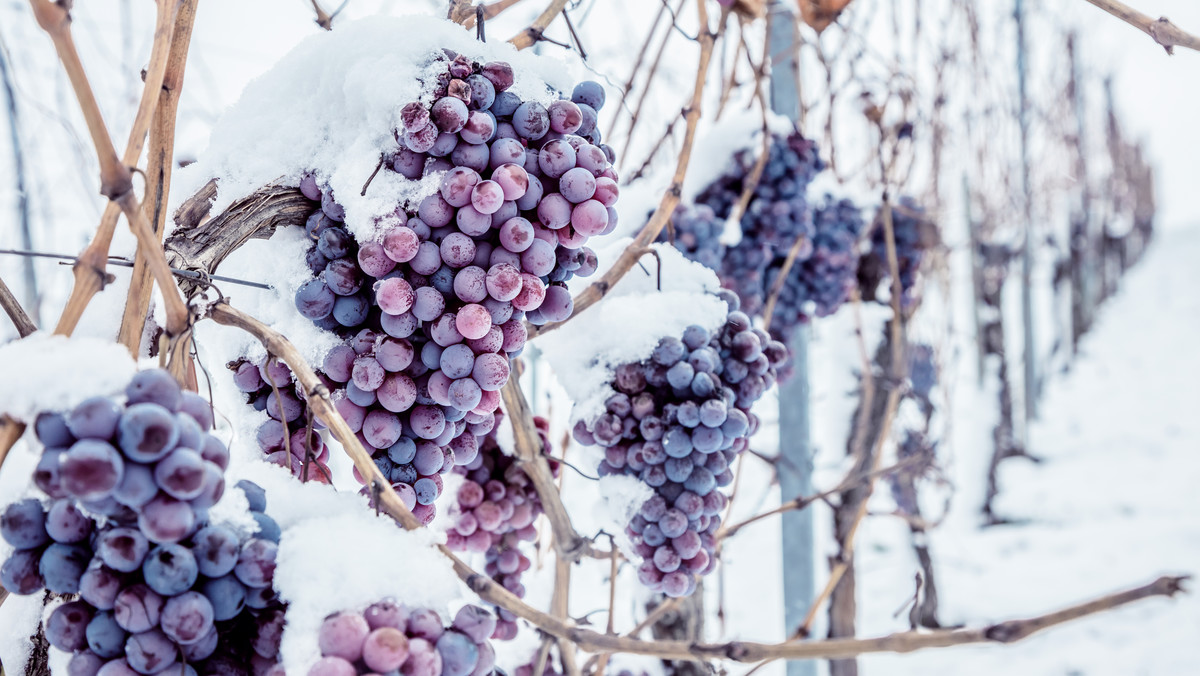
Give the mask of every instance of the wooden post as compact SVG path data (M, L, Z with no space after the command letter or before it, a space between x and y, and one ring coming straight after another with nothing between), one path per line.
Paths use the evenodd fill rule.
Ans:
M806 325L799 328L790 346L794 368L794 375L779 386L779 435L780 461L777 465L782 501L812 493L811 481L812 467L809 418L809 396L808 348L811 328ZM788 635L802 624L815 596L815 565L812 509L791 510L781 516L785 628ZM793 3L772 0L769 9L769 51L771 55L770 98L772 110L795 121L800 120L799 69L795 46L798 35L798 26ZM816 676L816 661L793 661L787 663L787 676Z

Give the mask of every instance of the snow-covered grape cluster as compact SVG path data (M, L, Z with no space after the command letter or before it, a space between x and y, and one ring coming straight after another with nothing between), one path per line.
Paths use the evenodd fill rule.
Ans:
M53 501L46 507L35 497L12 503L0 517L0 533L16 550L0 569L3 586L15 595L45 591L79 597L58 606L45 620L45 636L52 646L71 653L71 674L114 676L126 674L195 674L191 666L212 657L222 639L221 627L240 619L253 621L249 613L279 609L272 587L279 528L266 514L257 513L258 533L248 538L225 526L208 523L207 512L224 494L228 451L210 432L213 420L210 405L194 393L182 392L168 372L154 369L137 374L125 390L126 402L106 397L89 398L65 414L46 412L37 417L34 430L45 448L33 480ZM245 633L235 633L229 639L245 641ZM257 487L240 485L249 495Z
M309 676L354 676L358 674L402 674L406 676L483 676L493 673L496 655L488 640L495 628L496 619L489 611L474 605L464 606L456 615L450 626L445 626L436 611L426 608L409 608L390 599L378 602L359 612L347 611L337 613L326 618L319 629L318 644L322 657L308 671Z
M526 592L520 576L531 567L531 561L520 549L520 543L535 541L537 533L534 523L543 512L540 498L531 480L511 456L499 446L495 433L480 438L479 454L472 462L456 470L466 476L459 488L451 513L454 525L447 533L447 546L453 550L484 553L486 558L485 572L515 595L522 598ZM498 622L492 638L499 640L511 640L517 633L516 617L506 610L498 607ZM536 415L534 421L541 442L543 454L549 455L548 420ZM551 471L556 474L559 468L557 461L549 460ZM500 424L502 415L498 410L496 425Z
M345 210L314 173L304 177L299 189L319 205L304 226L314 243L306 258L314 277L299 288L294 301L301 314L347 340L324 357L323 372L334 384L337 409L369 448L408 506L427 524L434 516L442 486L439 474L475 459L478 437L490 431L513 358L522 352L527 336L523 320L536 324L567 319L574 308L565 281L595 273L598 261L587 240L615 229L618 191L611 149L601 144L595 116L604 103L604 89L595 82L580 82L570 97L545 105L513 94L513 68L502 62L478 63L448 52L436 81L429 84L433 105L415 101L402 106L388 169L414 181L433 176L440 188L409 211L404 203L374 225L377 238L358 242L345 225Z
M656 492L632 519L627 531L643 561L638 570L639 580L652 589L673 596L689 595L695 588L695 576L709 573L715 565L715 539L726 497L718 489L732 482L731 461L748 446L748 438L760 425L750 408L776 380L778 367L787 359L787 348L760 329L751 328L750 318L738 309L738 298L726 289L719 292L730 308L726 322L714 333L693 324L684 331L682 338L664 337L647 360L617 366L613 386L616 392L607 399L605 413L591 420L580 420L573 429L576 440L583 444L604 446L605 456L598 469L600 475L626 474L638 477Z
M923 235L925 216L923 208L910 196L900 197L899 204L891 206L891 216L901 289L901 307L911 308L917 300L917 275L924 257L926 246ZM881 214L876 220L871 233L871 247L859 265L866 270L859 275L871 286L869 297L873 297L878 283L886 281L890 285L891 274L887 251L886 231Z
M266 461L286 468L298 479L329 484L332 478L328 466L329 450L318 431L324 426L310 411L306 402L306 395L288 367L280 361L265 356L256 361L241 359L230 364L236 387L247 395L251 406L267 413L269 418L260 425L256 433L256 442L266 457Z

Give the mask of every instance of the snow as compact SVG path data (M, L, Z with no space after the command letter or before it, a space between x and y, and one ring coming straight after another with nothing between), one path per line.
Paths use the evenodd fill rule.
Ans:
M990 443L975 411L963 410L976 424L957 423L955 443L959 450L949 478L961 491L946 523L930 534L944 623L973 625L1049 611L1106 593L1146 583L1163 574L1197 574L1200 557L1200 506L1194 486L1200 483L1200 464L1195 461L1200 424L1195 412L1200 403L1200 362L1193 340L1200 327L1200 297L1191 292L1197 281L1194 262L1200 254L1200 229L1160 232L1146 258L1122 280L1123 289L1104 306L1071 371L1052 381L1043 402L1041 418L1031 427L1032 453L1044 461L1036 465L1017 459L1002 463L998 514L1016 520L1016 525L978 528L978 508ZM1106 675L1193 673L1196 666L1195 632L1200 625L1200 598L1191 592L1174 600L1152 599L1051 630L1019 644L1003 647L980 646L864 658L865 674L921 674L957 671L969 663L972 674L1051 673ZM911 578L913 567L904 524L868 520L861 535L860 615L867 635L898 628L886 618L901 603L898 578Z
M284 667L291 673L306 673L310 665L320 657L315 638L320 624L328 615L341 610L360 610L381 599L394 598L413 607L430 607L449 620L450 603L462 596L464 591L446 558L434 547L439 536L433 530L405 531L384 514L376 515L357 492L339 492L318 483L299 484L281 469L258 461L244 466L230 481L247 478L261 485L267 492L267 513L278 522L283 532L277 559L274 584L280 598L289 604L281 648Z
M661 264L648 254L640 258L644 271L636 266L615 285L602 300L578 315L562 327L538 337L536 343L575 405L574 419L590 419L603 412L605 399L614 392L610 384L614 369L621 364L637 362L648 358L660 339L667 336L680 337L687 326L697 324L711 331L724 324L728 309L724 302L712 294L720 288L716 275L704 266L686 259L678 250L662 242L651 246L658 254ZM629 244L631 240L619 240L597 250L600 268L592 278L573 280L572 292L577 293L608 269ZM661 290L656 286L659 273L662 281ZM589 355L591 359L581 360L578 355Z
M40 411L65 411L92 396L107 396L122 392L136 370L136 365L125 347L111 341L85 337L70 338L40 331L24 339L0 345L0 364L4 364L5 386L0 388L0 413L30 424Z
M361 243L377 237L376 219L392 213L399 201L412 207L437 188L436 176L413 182L393 172L379 172L363 196L361 190L382 156L398 148L392 132L399 126L399 110L410 101L432 102L431 83L442 64L431 61L444 47L481 61L504 60L514 67L516 78L510 91L525 99L549 103L574 84L560 60L540 58L499 41L483 43L458 25L431 16L377 17L339 24L338 29L306 38L266 74L249 84L239 100L213 128L209 146L196 164L180 172L175 195L189 195L210 179L218 179L218 193L212 212L218 213L234 200L275 181L295 186L306 172L315 171L320 182L327 182L346 211L346 225Z
M0 627L4 627L0 634L0 664L4 665L5 673L24 674L26 664L32 649L31 637L35 634L43 612L42 595L36 594L27 596L9 595L0 606ZM10 551L0 552L6 559Z

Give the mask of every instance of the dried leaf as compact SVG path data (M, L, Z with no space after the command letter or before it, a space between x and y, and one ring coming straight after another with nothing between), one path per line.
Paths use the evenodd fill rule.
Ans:
M819 34L835 21L842 11L850 4L851 0L797 0L803 21L812 27Z

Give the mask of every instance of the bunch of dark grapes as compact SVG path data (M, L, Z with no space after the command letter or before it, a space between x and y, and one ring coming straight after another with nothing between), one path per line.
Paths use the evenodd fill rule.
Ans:
M250 404L256 409L266 412L270 418L260 425L256 433L257 444L266 456L267 462L287 468L293 476L303 481L314 481L329 484L332 479L328 466L329 450L318 431L324 426L313 415L306 402L306 394L287 366L280 361L266 356L254 362L242 359L229 364L236 387L247 395Z
M676 597L690 594L695 588L695 574L705 575L715 567L715 535L727 497L717 489L731 483L733 476L729 466L734 458L748 447L748 438L760 425L750 408L776 380L778 367L787 359L787 348L759 329L752 329L749 317L738 309L738 298L726 289L720 294L730 308L726 323L713 334L696 324L685 329L682 338L664 337L646 361L624 364L616 368L613 386L616 391L606 402L606 412L594 419L577 423L573 435L581 444L604 446L606 455L599 468L599 475L625 474L638 477L656 492L632 519L627 530L643 562L638 570L639 581L654 590Z
M210 432L213 420L210 405L194 393L182 392L167 371L153 370L137 374L126 389L126 402L104 397L89 398L66 414L44 413L37 418L35 432L45 448L33 481L53 499L47 509L33 497L11 504L0 518L0 535L18 550L0 567L0 579L7 590L20 595L45 591L79 597L57 607L45 621L45 636L52 646L72 653L71 674L191 674L187 664L205 660L218 648L220 623L236 620L246 608L267 608L276 601L271 590L279 528L268 516L257 514L259 532L247 539L231 529L207 523L207 512L223 495L228 451Z
M933 235L932 226L927 219L924 211L912 197L904 196L890 209L901 288L901 307L907 309L913 307L918 298L916 286L919 272L929 240ZM863 288L864 299L874 300L880 283L886 283L890 298L891 280L891 270L887 253L886 231L881 211L872 227L871 238L871 250L860 259L859 280Z
M787 343L798 325L812 317L824 317L833 313L848 300L857 283L856 275L858 266L857 244L864 228L861 211L847 199L836 200L827 194L824 204L812 212L813 230L809 245L804 248L805 257L798 256L780 290L772 315L771 329L774 336ZM782 259L771 265L767 272L766 287L769 293L774 287L782 270Z
M574 308L565 281L594 273L598 263L586 240L615 229L618 190L611 149L601 144L595 114L604 102L604 89L594 81L578 84L570 98L544 105L512 94L513 70L506 62L478 63L450 52L432 89L434 104L413 102L403 106L389 169L411 180L439 176L440 188L408 213L402 204L376 224L377 239L357 242L344 225L345 210L313 174L301 180L300 191L319 204L305 226L315 243L306 260L315 277L297 290L295 301L300 313L347 340L324 357L323 372L338 385L337 406L417 516L428 524L441 491L440 473L471 461L477 453L476 437L489 432L513 358L522 351L527 337L523 319L535 324L567 319Z
M318 644L322 657L308 671L309 676L354 676L358 674L403 674L407 676L485 676L494 672L495 654L489 640L496 625L496 618L485 609L471 605L465 606L458 612L450 626L446 626L434 610L423 608L409 608L389 599L375 603L362 612L340 612L326 618L319 629Z
M674 237L673 245L685 254L689 259L698 262L715 271L720 271L726 251L726 247L719 242L724 228L724 221L718 218L712 208L705 204L693 205L680 204L675 208L670 221ZM670 234L665 228L659 237L659 241L668 241Z
M453 550L485 553L486 559L485 572L515 595L522 598L526 593L520 577L531 565L531 561L520 549L521 542L533 542L538 535L534 523L543 512L540 498L531 480L516 462L516 458L504 453L493 433L480 438L480 452L472 462L458 469L466 478L459 488L451 513L455 524L447 534L447 546ZM516 617L506 610L498 607L498 622L492 638L498 640L510 640L517 635ZM534 416L544 454L549 455L548 420ZM557 475L558 462L550 460L551 471ZM498 411L496 415L496 426L500 424L503 415Z
M744 312L755 316L763 311L768 291L768 269L781 263L797 240L811 240L814 230L806 194L809 182L824 167L815 144L797 133L786 136L773 135L767 160L741 221L742 240L736 245L727 249L719 273L725 285L739 294ZM742 149L735 154L727 171L698 195L695 202L708 206L723 221L731 216L758 159L756 149ZM806 259L809 251L807 246L800 253L799 260Z
M726 219L731 216L757 160L754 149L745 149L735 153L729 170L697 195L695 207L679 207L673 218L676 245L690 258L716 270L724 286L738 293L744 311L753 316L762 315L792 249L797 252L786 279L780 284L770 324L771 335L787 344L800 323L835 312L848 298L856 283L857 243L863 229L861 213L851 202L826 196L825 204L815 207L807 201L807 187L815 175L824 168L814 144L797 133L788 136L774 135L763 172L740 221L742 239L736 246L724 247L718 242Z

